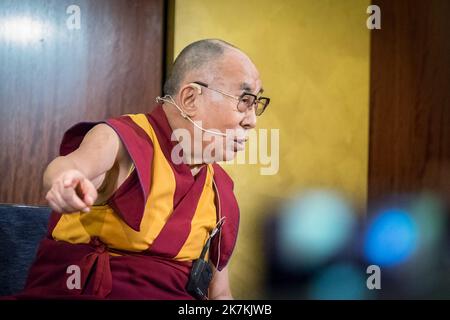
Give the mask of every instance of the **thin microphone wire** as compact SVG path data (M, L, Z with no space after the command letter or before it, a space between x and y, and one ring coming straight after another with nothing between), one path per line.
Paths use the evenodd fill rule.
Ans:
M194 121L177 105L174 100L170 95L167 95L163 97L157 97L156 100L158 103L162 101L173 105L180 111L182 117L188 120L195 126L199 129L205 132L210 133L212 134L226 137L227 135L226 133L218 132L206 129L203 128ZM170 100L166 99L169 98Z

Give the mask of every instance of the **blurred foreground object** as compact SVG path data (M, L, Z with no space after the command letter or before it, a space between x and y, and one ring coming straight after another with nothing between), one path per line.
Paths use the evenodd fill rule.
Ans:
M311 190L303 193L279 207L279 211L268 219L265 232L265 244L268 270L266 292L267 298L308 299L407 299L450 298L450 283L448 275L450 267L448 220L448 210L444 201L435 195L428 193L413 195L396 196L378 203L376 207L368 209L368 213L357 215L350 203L336 192L325 190ZM372 279L373 272L369 266L379 267L379 289L375 288L369 289L368 284Z

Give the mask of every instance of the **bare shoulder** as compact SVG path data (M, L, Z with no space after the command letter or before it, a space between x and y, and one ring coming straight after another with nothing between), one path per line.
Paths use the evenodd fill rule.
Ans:
M102 123L95 126L90 130L88 131L76 152L75 153L80 156L91 160L101 157L110 160L106 162L114 162L118 153L119 148L120 144L120 140L116 132L107 124Z
M126 165L129 161L129 157L118 135L112 127L105 123L96 124L91 130L88 131L80 145L75 151L68 155L68 157L75 161L87 176L92 179L97 177L105 173L112 168L115 164Z
M112 127L105 123L101 123L96 125L88 131L83 140L82 145L91 145L91 144L104 146L105 145L117 145L120 141L119 136Z
M129 154L116 131L112 127L105 123L100 123L92 128L84 138L88 140L86 143L90 144L90 140L92 140L92 146L109 150L107 151L115 155L114 159L120 166L124 165L127 166L131 163L131 158ZM88 134L90 136L88 139Z

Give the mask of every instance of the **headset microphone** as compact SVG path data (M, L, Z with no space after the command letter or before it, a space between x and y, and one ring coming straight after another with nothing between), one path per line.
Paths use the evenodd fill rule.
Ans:
M177 105L171 95L166 95L163 97L159 97L159 95L156 99L156 102L159 103L165 102L174 105L180 112L181 116L185 119L189 120L192 124L202 131L216 135L223 136L227 136L227 134L226 133L218 132L206 129L203 128L190 118L182 109L182 108ZM197 89L199 94L201 94L201 87L199 85L195 86Z

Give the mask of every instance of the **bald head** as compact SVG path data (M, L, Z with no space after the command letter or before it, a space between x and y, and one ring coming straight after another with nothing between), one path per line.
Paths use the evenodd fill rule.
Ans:
M222 40L208 39L195 42L183 49L174 62L171 73L164 86L164 94L171 96L159 100L164 102L162 106L172 130L183 129L189 133L189 137L180 139L185 145L183 151L192 156L194 161L188 163L208 163L212 161L224 161L232 159L238 150L242 150L246 132L256 126L256 108L261 105L260 100L252 100L248 94L258 95L263 91L262 84L257 68L248 56L236 47ZM201 86L194 86L192 82L201 82ZM203 148L190 149L194 145L199 145ZM199 130L203 133L199 135L195 132ZM251 101L257 102L248 106ZM204 134L210 135L203 139ZM204 151L210 154L205 156ZM235 132L230 134L226 131Z
M235 46L222 40L216 39L207 39L198 41L192 43L183 49L174 62L169 78L165 82L163 90L165 95L175 95L178 91L186 75L194 71L199 71L207 67L208 68L212 67L215 63L223 57L227 50L233 49L237 49Z

